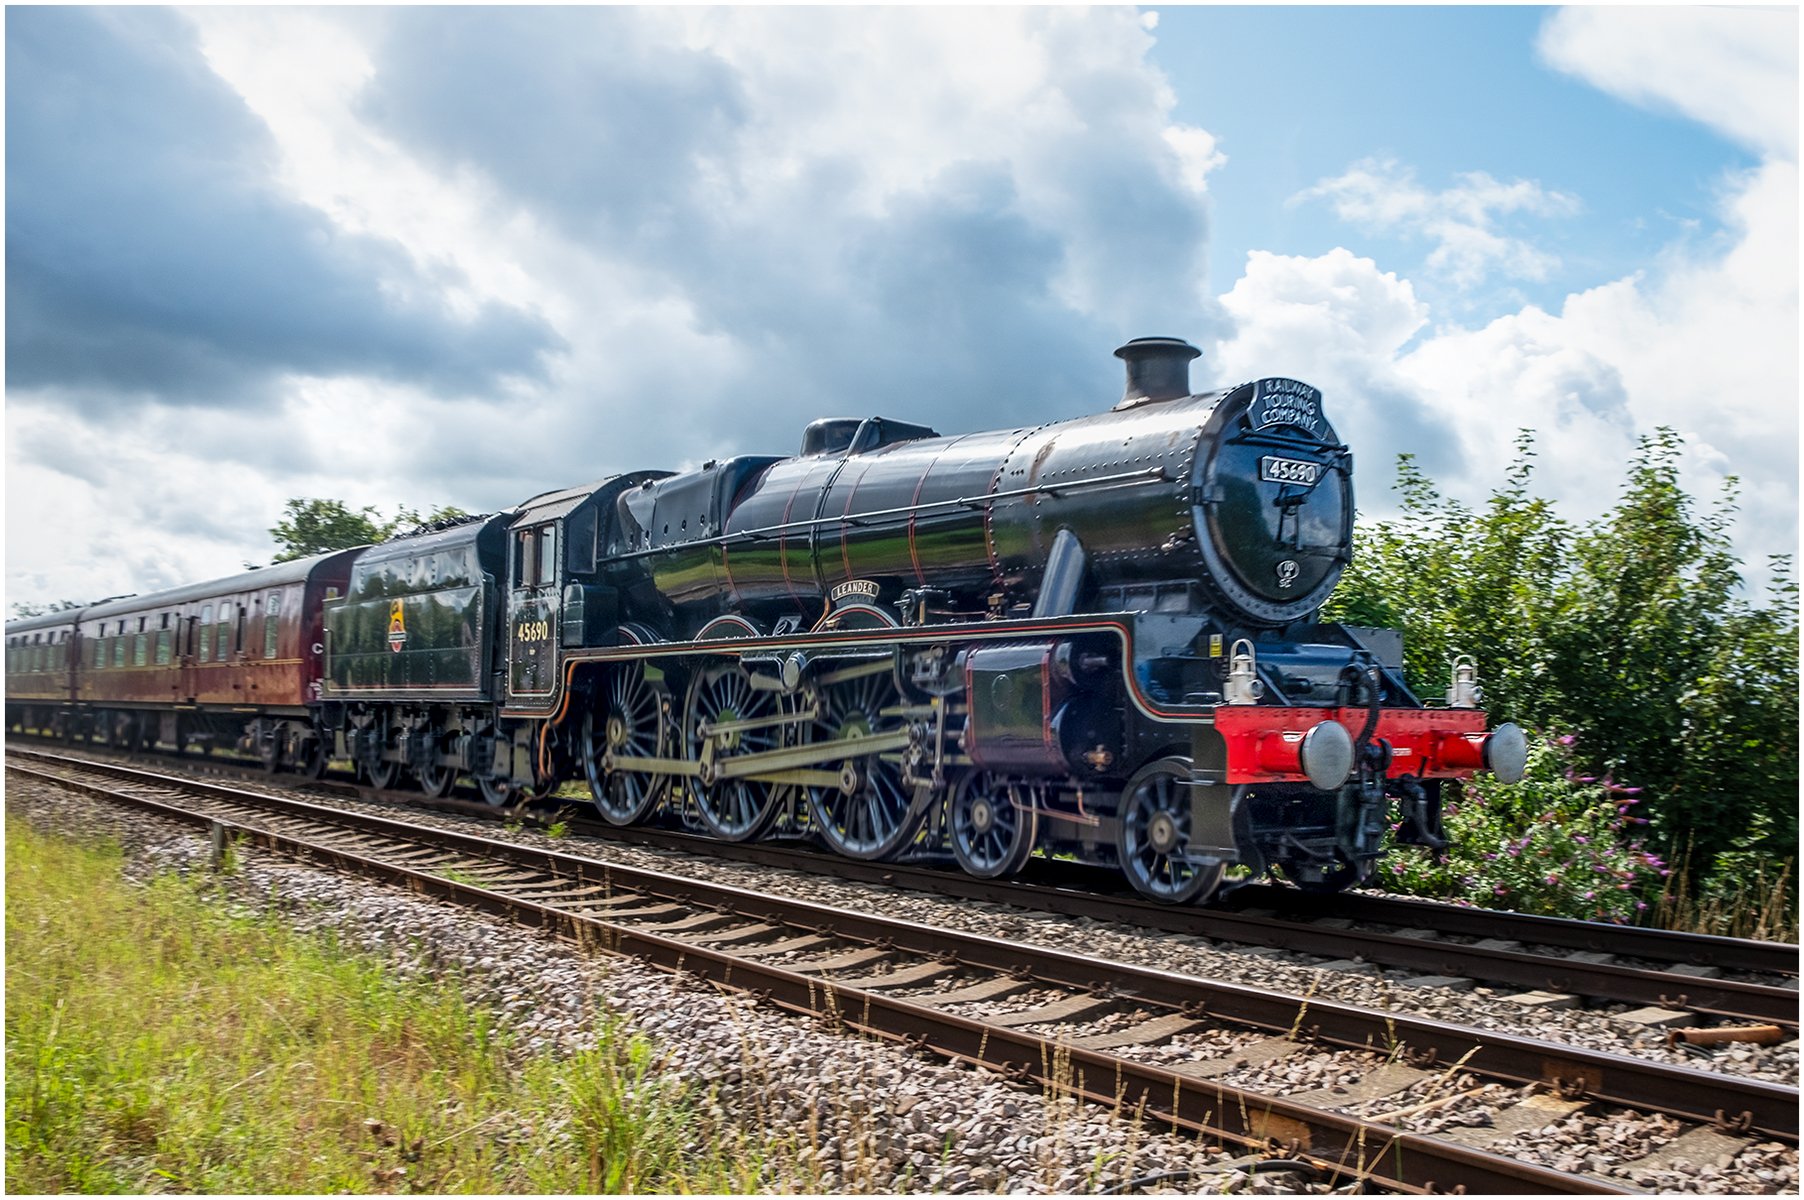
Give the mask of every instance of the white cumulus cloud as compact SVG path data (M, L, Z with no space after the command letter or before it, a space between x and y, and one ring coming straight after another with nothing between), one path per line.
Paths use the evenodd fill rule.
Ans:
M1686 114L1762 155L1797 160L1799 12L1795 6L1753 7L1665 6L1661 7L1589 6L1559 9L1543 27L1538 46L1547 62L1627 101Z
M1421 185L1412 170L1390 159L1367 159L1301 193L1293 200L1326 199L1341 219L1369 231L1401 234L1433 243L1426 262L1429 269L1462 286L1476 284L1495 270L1514 278L1544 280L1559 261L1524 238L1500 231L1499 218L1520 214L1551 218L1579 212L1577 199L1526 180L1500 182L1481 170L1461 174L1454 185L1437 192Z
M1435 322L1406 281L1343 249L1309 260L1251 255L1246 274L1222 301L1239 330L1220 349L1225 365L1250 373L1291 345L1299 368L1318 372L1332 414L1349 411L1343 432L1361 458L1361 510L1370 516L1392 511L1397 498L1382 487L1379 461L1447 438L1443 459L1458 469L1429 473L1462 500L1477 501L1500 482L1518 428L1536 430L1538 487L1576 518L1597 516L1615 500L1636 439L1665 424L1686 437L1683 473L1692 492L1710 503L1726 476L1739 477L1741 515L1734 534L1752 583L1766 579L1764 555L1794 552L1798 537L1798 170L1796 162L1796 12L1788 10L1584 8L1556 13L1540 40L1548 61L1631 101L1692 116L1760 153L1760 165L1724 178L1719 193L1720 238L1673 246L1646 270L1569 295L1553 312L1532 305L1474 327ZM1492 213L1557 209L1567 201L1531 186L1472 179L1448 193L1428 193L1396 164L1366 164L1317 190L1356 220L1395 229L1483 228ZM1511 252L1480 236L1470 264L1507 262ZM1440 248L1457 264L1462 243L1444 239Z
M810 418L883 412L959 431L1031 423L1103 408L1119 395L1120 366L1107 352L1129 336L1174 333L1205 341L1225 319L1196 283L1206 267L1208 178L1224 161L1210 133L1174 120L1175 93L1148 59L1153 25L1128 9L572 8L40 10L9 22L8 157L43 168L9 177L9 590L15 600L78 598L227 573L273 552L264 534L289 495L334 496L354 505L488 508L623 469L678 466L729 453L791 453ZM153 393L130 378L147 356L114 338L117 362L73 404L70 380L96 361L67 335L92 323L62 320L71 265L89 268L95 297L140 297L170 362ZM181 352L197 341L234 354L197 415ZM94 201L167 176L154 204L88 221ZM177 329L165 298L179 286L208 301L194 330ZM112 446L103 469L72 469L68 446ZM284 259L227 233L281 233ZM43 333L29 383L16 330ZM70 95L112 120L70 128ZM152 248L177 267L120 278ZM28 305L15 268L37 264L43 282ZM41 213L44 238L16 237L19 216ZM122 131L86 156L68 152L113 126ZM131 538L169 548L154 555L121 552ZM116 254L75 253L96 238Z

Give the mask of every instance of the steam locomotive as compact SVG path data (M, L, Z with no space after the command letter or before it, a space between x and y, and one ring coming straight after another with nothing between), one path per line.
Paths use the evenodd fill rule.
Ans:
M1116 866L1141 894L1168 903L1205 901L1236 878L1278 873L1309 889L1340 890L1366 877L1387 843L1442 846L1442 784L1486 768L1505 780L1521 776L1527 743L1512 724L1487 731L1469 661L1454 662L1446 700L1426 705L1404 684L1399 633L1316 620L1352 554L1352 462L1310 385L1277 377L1192 395L1187 375L1198 350L1178 339L1138 338L1123 346L1126 393L1108 412L1027 428L953 436L883 417L815 420L794 457L741 456L682 473L639 471L536 496L505 512L439 524L389 541L190 587L7 624L7 722L128 745L238 746L274 769L317 775L330 759L348 759L377 787L413 785L440 797L467 776L491 805L513 803L583 777L601 817L617 825L670 820L730 841L805 835L856 859L950 856L973 876L1010 876L1038 851Z

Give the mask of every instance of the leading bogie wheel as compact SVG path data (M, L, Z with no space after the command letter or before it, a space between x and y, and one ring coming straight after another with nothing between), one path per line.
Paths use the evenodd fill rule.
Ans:
M668 786L668 777L632 769L624 763L636 758L666 758L668 725L664 718L662 695L647 682L642 664L632 662L613 669L608 675L596 706L585 716L582 741L584 768L594 806L603 819L616 826L629 826L644 820L661 800ZM612 754L612 769L605 765Z
M815 785L808 788L810 824L832 850L852 858L874 861L891 859L914 841L926 814L914 805L911 790L903 781L899 753L875 753L817 764L815 769L840 769L846 762L852 767L851 788ZM804 732L810 742L848 740L893 732L902 727L901 718L883 713L901 704L890 666L883 662L862 673L854 667L818 689L818 717Z
M1219 859L1194 854L1191 847L1190 761L1181 757L1172 757L1154 761L1131 778L1123 791L1118 812L1117 849L1120 867L1134 889L1151 900L1175 904L1205 901L1218 889L1227 865Z
M965 872L980 878L999 878L1015 875L1026 865L1035 847L1042 801L1039 788L1022 782L1001 780L984 771L970 771L962 778L948 800L947 827L954 858Z
M749 673L736 662L704 668L691 681L684 716L684 742L688 759L717 767L735 757L781 749L788 726L779 720L783 708L775 692L754 687ZM707 779L697 775L687 781L691 802L709 832L726 841L741 842L756 839L769 825L787 797L788 787L767 781L741 777Z

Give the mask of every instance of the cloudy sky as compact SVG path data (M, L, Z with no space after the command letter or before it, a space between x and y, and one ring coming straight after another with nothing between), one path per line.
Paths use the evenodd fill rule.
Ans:
M1107 408L1121 392L1114 346L1134 335L1186 336L1205 351L1192 372L1197 389L1273 374L1316 383L1359 460L1362 512L1393 511L1392 460L1408 450L1453 494L1477 501L1499 482L1517 428L1538 431L1542 488L1578 518L1608 506L1637 436L1667 423L1687 436L1687 481L1706 496L1731 472L1743 480L1738 543L1751 562L1798 543L1798 14L1792 8L552 9L11 8L6 11L6 599L40 601L149 590L266 562L285 497L491 510L546 489L641 466L680 467L734 452L791 453L812 417L882 413L956 432L1042 422Z

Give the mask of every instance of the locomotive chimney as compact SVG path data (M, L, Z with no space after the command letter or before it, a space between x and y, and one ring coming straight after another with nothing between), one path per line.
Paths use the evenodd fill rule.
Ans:
M1133 338L1113 353L1126 363L1126 390L1117 410L1145 403L1181 398L1190 394L1188 363L1202 353L1183 339L1156 337Z

